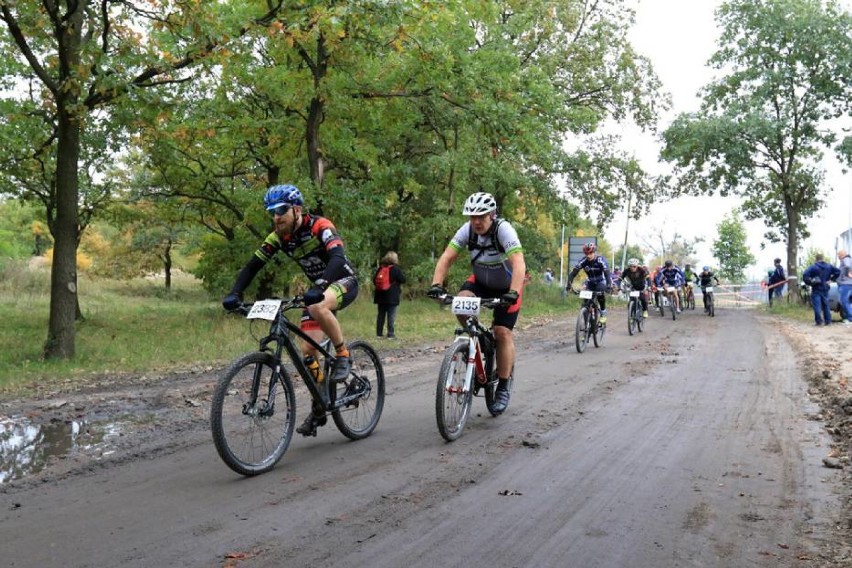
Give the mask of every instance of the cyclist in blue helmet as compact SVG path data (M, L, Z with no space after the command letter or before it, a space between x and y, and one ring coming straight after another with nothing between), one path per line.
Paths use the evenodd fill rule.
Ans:
M225 310L235 310L242 302L242 294L256 275L277 252L281 251L299 264L312 286L303 296L306 307L302 315L300 326L305 333L319 343L324 335L330 338L336 349L336 357L330 380L341 381L348 377L351 366L350 354L340 325L335 313L355 301L359 289L354 266L346 254L343 241L332 222L327 218L310 213L304 209L304 199L299 189L292 185L273 185L268 189L264 198L265 209L271 213L274 228L239 273L230 293L222 300ZM304 436L315 436L317 427L328 422L324 412L315 404L313 411L296 431ZM302 343L303 356L316 358L317 352L310 344Z

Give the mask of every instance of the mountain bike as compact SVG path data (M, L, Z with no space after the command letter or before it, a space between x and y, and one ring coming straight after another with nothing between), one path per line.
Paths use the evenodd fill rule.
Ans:
M575 346L579 354L584 352L590 338L596 347L600 347L603 343L606 328L606 324L599 323L599 320L601 311L598 297L603 296L605 292L586 290L571 290L576 294L578 294L582 302L575 326Z
M490 299L468 296L454 296L443 294L434 298L446 305L450 305L453 314L467 316L464 327L456 329L456 339L447 349L441 365L436 387L436 417L438 430L445 440L454 441L461 436L470 414L473 397L484 396L487 409L492 416L500 414L494 410L495 392L498 381L496 366L496 341L491 329L485 327L479 320L481 307L492 309L506 304L500 298ZM509 391L513 383L513 372L509 380Z
M695 310L695 301L694 288L689 282L684 286L685 292L685 304L684 309Z
M213 394L210 419L214 444L222 460L234 471L248 477L270 471L284 455L293 436L296 412L296 401L289 363L305 384L312 398L314 407L330 414L339 431L352 440L364 439L373 432L381 415L385 396L385 380L381 360L372 346L362 341L353 341L348 346L352 362L350 374L344 381L334 382L329 379L335 358L329 339L318 343L288 319L286 311L305 309L302 296L285 299L273 299L244 304L233 311L252 321L265 320L270 322L269 333L259 341L259 349L245 354L234 360L219 381ZM324 362L324 375L314 375L303 360L301 350L295 343L295 335L315 348Z
M668 300L668 304L671 312L672 319L676 321L678 314L677 293L677 289L673 286L666 285L664 289Z
M713 286L706 286L703 290L704 292L706 309L705 307L705 313L711 317L715 317L714 292Z
M628 296L629 296L628 305L628 318L627 316L628 331L631 336L637 331L641 332L644 325L644 320L642 312L642 308L640 300L640 296L643 292L636 290L630 290Z

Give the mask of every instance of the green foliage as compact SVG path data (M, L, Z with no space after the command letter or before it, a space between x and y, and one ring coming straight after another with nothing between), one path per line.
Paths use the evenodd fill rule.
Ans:
M635 258L640 261L640 265L645 264L645 254L640 246L633 244L628 244L626 248L626 253L623 245L618 247L614 253L615 265L613 268L621 268L622 270L627 267L627 263L631 258ZM624 261L624 266L621 266L623 257Z
M723 33L711 62L723 75L703 89L703 104L699 113L680 115L663 135L666 144L661 157L675 164L675 193L706 193L737 194L743 197L742 210L746 219L762 219L768 228L765 238L771 241L786 240L791 272L795 271L798 240L809 235L806 221L824 204L823 172L817 166L825 149L835 143L836 135L830 122L852 111L852 84L848 80L852 59L849 41L852 17L832 0L728 0L716 14Z
M744 224L736 211L732 211L722 220L717 227L718 238L713 241L711 250L719 265L718 277L736 284L746 282L745 269L755 263L756 259L747 246L747 236Z
M51 242L44 223L40 219L36 207L18 201L9 199L0 201L0 258L22 259L32 255L43 255L49 247Z

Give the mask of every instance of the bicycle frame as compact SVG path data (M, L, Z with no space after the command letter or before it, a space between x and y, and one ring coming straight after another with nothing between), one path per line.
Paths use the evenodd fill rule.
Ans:
M462 393L470 392L475 374L478 383L484 385L489 381L486 373L484 356L480 344L480 336L488 334L490 335L490 331L481 324L477 316L469 316L466 321L465 327L462 331L467 333L467 338L460 335L456 338L455 342L468 342L468 358L464 381L462 389ZM457 393L456 389L453 389L451 385L451 377L447 377L447 388L449 392Z
M277 371L281 372L283 365L282 353L285 351L311 394L313 399L321 401L324 409L330 411L346 405L359 397L357 394L336 398L332 404L328 392L328 380L323 381L322 387L315 379L304 363L301 350L291 337L292 333L309 344L331 363L336 359L329 350L331 344L328 338L318 342L309 336L297 325L291 322L285 313L290 310L305 308L301 297L297 296L282 303L275 318L271 323L269 334L259 341L259 350L270 352L274 355L280 366ZM270 349L269 344L276 343L275 349ZM258 382L259 377L253 379Z

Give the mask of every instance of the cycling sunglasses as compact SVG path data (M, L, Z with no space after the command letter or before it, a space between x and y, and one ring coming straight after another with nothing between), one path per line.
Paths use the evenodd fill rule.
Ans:
M270 215L274 217L275 216L284 216L291 208L291 206L285 205L279 205L269 210Z

